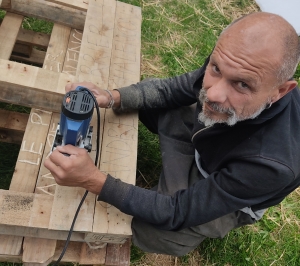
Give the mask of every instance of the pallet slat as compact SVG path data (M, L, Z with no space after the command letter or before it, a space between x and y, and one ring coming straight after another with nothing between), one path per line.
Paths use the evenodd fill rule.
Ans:
M6 60L0 59L0 101L32 107L39 108L46 110L60 112L61 106L61 99L65 92L64 88L67 83L73 81L74 76L64 73L57 73L47 70L32 66L14 62Z
M52 3L42 0L31 0L29 5L27 0L11 0L11 5L7 8L8 11L21 14L25 16L34 17L50 21L64 25L81 30L83 31L86 12L72 8ZM5 8L2 3L2 8Z
M25 239L24 237L23 250L23 255L22 257L23 265L29 265L36 264L42 266L46 266L53 261L54 253L55 255L56 244L56 240L41 239L33 238L26 237Z
M66 52L71 30L71 28L57 24L55 23L52 31L46 56L43 66L44 69L48 69L55 72L61 72ZM25 264L32 264L48 265L52 260L54 253L57 241L55 240L49 239L29 238L25 237L23 245L23 260ZM37 215L30 221L36 222L36 221L40 222L43 217L47 226L49 223L51 211L47 212L49 215L46 216L43 207L49 202L45 202L45 204L41 204L37 206ZM48 138L48 132L51 124L49 120L46 139L44 147L49 147ZM39 172L43 171L45 168L43 164L40 164ZM47 156L49 151L45 152L44 150L43 155L43 160ZM40 247L47 246L43 249L36 249L36 246ZM32 108L31 112L35 112L37 110ZM49 113L51 121L52 119L52 113ZM53 205L51 203L51 208Z
M0 58L3 59L9 59L16 41L19 30L21 26L23 20L23 16L7 12L0 27L0 41L1 39L0 46Z
M86 18L85 29L83 33L76 75L76 81L89 81L99 85L108 86L109 69L113 36L113 30L116 1L104 1L98 0L91 3L90 2ZM54 205L50 222L49 229L54 230L66 230L70 227L74 215L70 215L70 213L74 214L85 191L84 189L57 186L55 193ZM75 230L79 230L83 232L91 232L93 229L93 218L95 202L95 196L88 194L80 214L82 218L78 217L78 220L75 225ZM101 28L109 29L104 36L99 34L99 29L103 29ZM107 226L108 221L102 219L103 223L102 226ZM94 18L98 16L102 17L98 21ZM101 53L101 58L98 57Z
M102 149L101 155L100 170L110 174L128 183L135 184L137 149L137 141L138 119L137 114L133 113L124 115L115 115L112 110L106 110ZM117 9L115 21L114 38L110 71L109 89L125 86L139 81L140 49L140 36L141 16L140 9L117 1ZM97 204L95 212L93 232L109 234L113 232L117 234L131 235L131 217L122 213L114 207L102 202ZM108 228L102 227L103 206L106 206L105 211L110 221Z
M29 116L28 114L9 111L1 109L0 110L0 141L3 142L13 143L17 144L21 144L26 126Z
M88 0L56 0L47 0L45 1L51 2L65 6L80 10L85 11L87 11L88 5Z
M50 39L50 35L48 34L38 32L34 32L34 31L21 28L20 29L17 36L17 42L19 43L42 48L47 48L49 44Z

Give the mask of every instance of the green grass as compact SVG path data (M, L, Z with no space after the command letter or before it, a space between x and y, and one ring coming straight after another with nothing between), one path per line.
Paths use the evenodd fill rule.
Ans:
M141 79L149 77L165 77L177 75L195 69L201 65L212 50L219 34L226 25L239 16L253 11L257 8L253 0L177 0L171 1L147 0L124 0L124 2L141 7L143 16L142 29L142 64ZM296 266L300 265L300 210L299 206L300 194L299 189L283 201L280 205L270 208L262 220L254 225L234 230L223 239L207 239L194 251L176 260L176 265L206 265L229 266L270 266ZM149 188L154 186L157 181L161 166L158 138L147 131L144 126L140 125L139 130L137 177L137 185ZM12 174L18 150L18 145L0 144L0 188L7 188ZM131 252L131 259L132 265L175 265L175 264L157 263L152 257L133 246ZM26 28L49 33L53 24L34 19L26 19L22 26ZM1 103L0 108L14 109L21 108ZM299 82L300 74L300 66L294 76ZM11 264L0 263L0 266L6 266ZM4 13L0 12L0 18Z

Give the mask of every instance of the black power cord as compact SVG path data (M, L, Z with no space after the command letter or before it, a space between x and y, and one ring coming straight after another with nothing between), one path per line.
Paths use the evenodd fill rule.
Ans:
M97 101L95 97L91 91L86 88L82 87L78 90L81 91L85 91L90 95L92 96L97 114L97 133L96 148L95 165L97 168L99 158L100 142L100 113ZM54 263L54 266L57 266L60 262L65 254L66 251L70 241L71 236L73 232L74 226L78 215L84 201L89 191L87 190L86 190L79 204L73 219L66 241L65 245L58 260Z

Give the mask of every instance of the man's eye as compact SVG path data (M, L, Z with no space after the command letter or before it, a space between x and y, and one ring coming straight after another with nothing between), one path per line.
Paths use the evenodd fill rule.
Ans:
M220 73L220 72L219 68L215 65L213 65L212 68L215 73Z
M249 87L245 82L241 82L241 81L237 83L239 88L242 89L249 89Z

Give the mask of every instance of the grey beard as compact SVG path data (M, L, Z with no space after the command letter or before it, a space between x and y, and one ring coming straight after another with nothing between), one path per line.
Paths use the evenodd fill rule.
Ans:
M267 103L263 104L260 108L251 114L246 116L240 117L238 117L234 109L232 108L225 108L216 103L211 103L210 106L212 109L220 113L224 113L228 115L228 116L227 120L219 119L213 119L209 117L205 114L203 110L199 113L198 118L199 121L203 123L206 127L211 126L212 126L217 123L223 123L228 125L231 126L235 125L237 122L242 121L249 119L253 119L260 115L263 110L265 110L268 105L271 101L272 100L268 99ZM207 96L206 98L206 93L205 89L202 88L200 92L199 99L202 104L205 102L209 102Z

